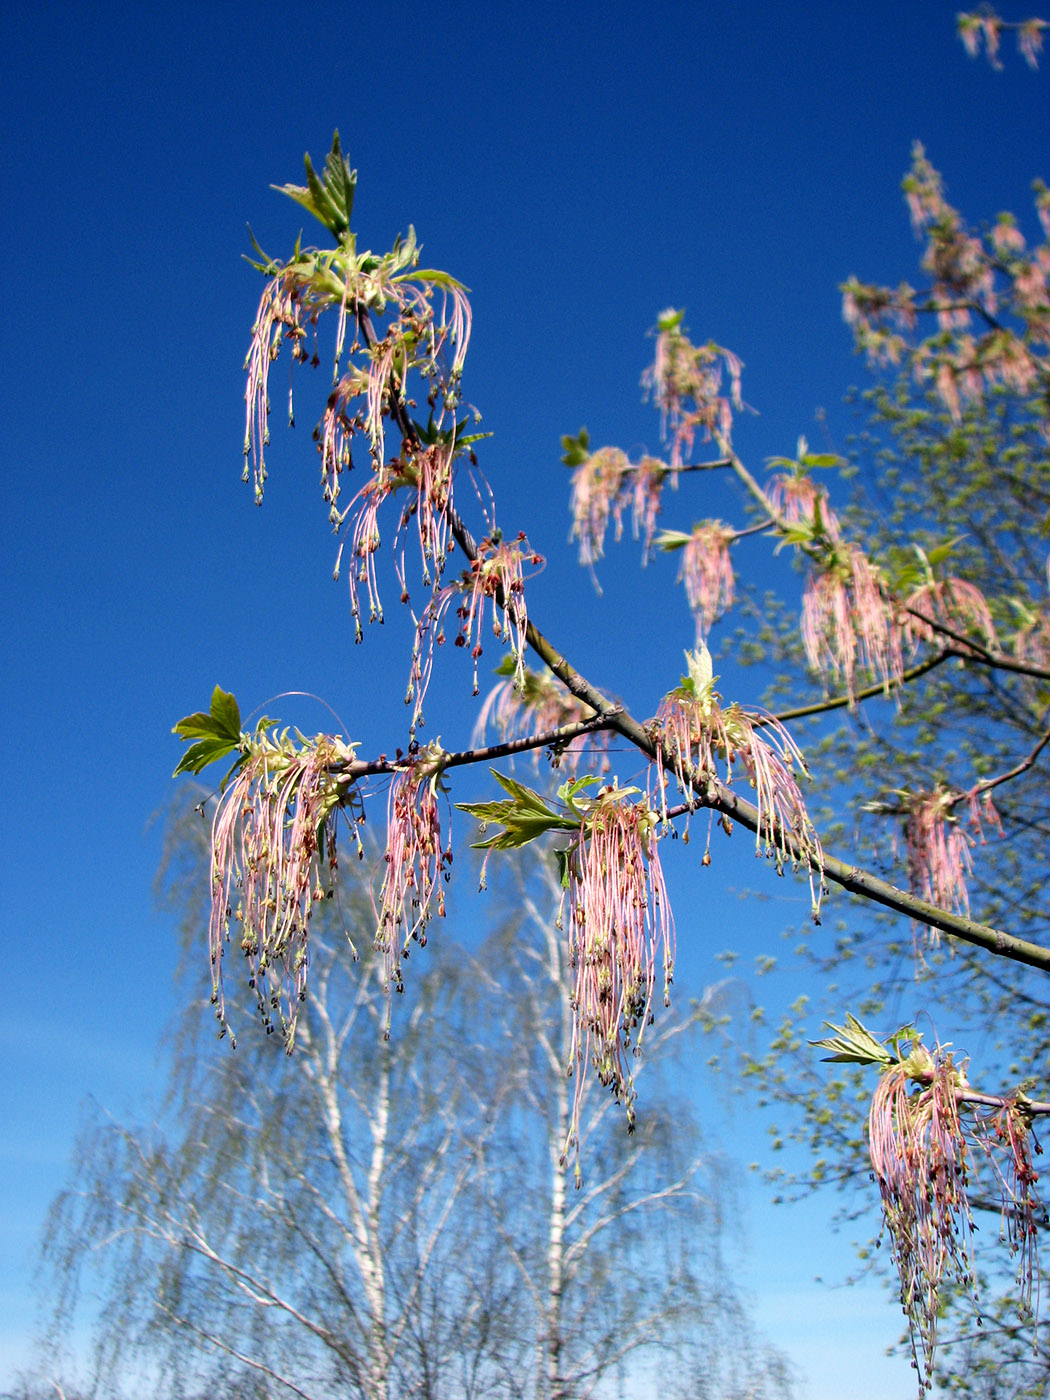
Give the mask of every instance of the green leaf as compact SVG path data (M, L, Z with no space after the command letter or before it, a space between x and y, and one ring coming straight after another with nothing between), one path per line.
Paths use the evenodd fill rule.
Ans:
M653 540L654 546L666 552L671 552L682 548L690 542L692 535L675 530L662 530Z
M325 183L340 218L343 233L349 231L352 215L357 177L357 172L351 169L346 158L342 156L338 128L333 135L332 148L326 160L326 172Z
M962 534L933 547L928 550L926 556L931 568L935 568L949 558L955 547L965 539L966 535Z
M578 436L563 435L561 440L563 449L562 461L567 466L571 468L581 465L590 457L589 434L585 427L581 427Z
M578 818L583 815L575 802L576 797L586 788L600 781L599 776L592 774L588 774L566 782L558 788L558 797L568 805Z
M456 803L456 807L485 824L492 822L500 823L504 829L471 845L476 849L492 849L505 850L520 847L553 830L576 831L580 822L552 809L539 793L494 769L489 769L499 784L510 794L509 798L476 803Z
M464 284L450 275L438 269L418 269L409 274L405 274L395 279L396 281L417 280L431 282L438 286L445 288L460 290L469 293L470 289Z
M556 847L553 852L558 871L559 881L561 888L567 889L569 885L571 866L571 848L565 847Z
M677 310L673 308L669 308L658 315L657 326L658 331L666 333L680 328L684 319L685 309Z
M842 459L834 454L813 454L805 453L800 460L807 469L820 468L834 468L842 465Z
M825 1062L838 1062L889 1066L893 1061L893 1057L881 1042L876 1039L854 1016L847 1012L845 1027L839 1027L829 1022L823 1023L835 1033L832 1037L808 1043L816 1048L824 1048L836 1052L821 1059Z
M189 747L174 771L173 778L183 773L199 774L208 765L237 751L237 745L221 738L200 739Z
M320 221L338 239L343 239L349 232L356 178L356 172L351 171L340 150L338 132L336 130L331 151L326 161L324 178L319 177L307 152L304 158L307 180L306 187L289 184L273 187L293 199Z
M172 731L185 742L196 740L184 754L173 776L186 772L198 774L211 763L239 750L242 739L239 709L235 697L216 686L213 692L209 713L197 712L185 717L174 726Z
M172 732L177 734L184 739L216 735L215 723L210 714L203 712L197 712L180 720L173 728Z
M232 693L225 692L216 685L211 701L210 710L212 718L221 728L216 731L224 734L228 737L239 741L241 733L241 723L238 704Z

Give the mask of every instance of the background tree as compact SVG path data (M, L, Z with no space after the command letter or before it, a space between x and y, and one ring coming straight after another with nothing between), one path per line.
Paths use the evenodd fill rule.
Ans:
M831 950L795 933L814 965L813 996L780 1022L768 1052L748 1065L777 1106L776 1137L792 1136L806 1143L812 1158L783 1185L790 1192L834 1183L849 1190L849 1215L858 1208L857 1186L866 1193L871 1167L867 1137L871 1076L839 1066L831 1076L814 1062L801 1028L816 1012L833 1019L845 1000L873 1025L897 1025L918 1014L925 1035L949 1039L1002 1083L1045 1084L1047 1001L1040 984L1010 962L990 962L966 946L929 943L920 927L862 909L839 923ZM1050 464L1041 425L1041 405L1003 389L952 416L935 395L921 395L910 376L890 377L861 402L869 424L855 446L856 501L845 525L902 576L915 576L955 530L952 556L961 573L996 603L996 626L1015 629L1022 656L1039 656L1045 615L1045 544L1039 530L1050 506ZM815 716L807 752L820 755L823 831L849 833L874 867L889 871L916 839L905 781L926 793L959 793L967 775L986 779L1015 768L1018 755L1038 754L1047 719L1048 683L1039 676L1002 675L955 663L917 676L878 717L843 712L837 725ZM965 844L969 895L993 924L1008 923L1035 941L1045 940L1047 921L1043 852L1050 810L1045 767L1036 760L995 792L996 824L984 833L971 833L960 810L956 829ZM977 1236L985 1326L975 1330L967 1293L953 1295L953 1316L941 1326L942 1346L960 1336L960 1356L943 1360L944 1383L979 1393L977 1375L1002 1388L1021 1369L1030 1379L1042 1364L1037 1348L1022 1367L997 1368L1000 1343L1036 1347L1035 1319L1004 1321L1008 1310L994 1300L996 1287L1017 1297L1013 1271L990 1258L1002 1205L994 1181L974 1180L969 1198L985 1228ZM780 684L769 701L780 710L811 699ZM769 630L770 656L792 651L789 634ZM922 554L901 548L905 525Z
M122 1377L133 1390L147 1372L155 1394L574 1397L608 1394L620 1381L674 1357L682 1394L782 1395L788 1388L781 1362L753 1339L721 1248L733 1207L718 1160L703 1153L686 1107L653 1093L634 1137L624 1137L611 1099L592 1088L581 1107L587 1137L601 1150L601 1167L578 1194L567 1188L564 1146L574 1095L564 1073L572 1024L566 963L552 919L557 903L549 878L532 862L519 865L517 890L496 896L507 917L473 953L451 945L437 948L398 1005L389 1039L382 960L368 952L353 966L338 924L364 925L372 914L367 882L343 886L341 915L314 920L310 998L300 1017L295 1055L285 1056L278 1038L246 1037L235 1055L215 1046L208 1009L197 1004L186 1020L165 1109L150 1128L96 1118L79 1145L74 1181L53 1208L45 1257L58 1282L58 1324L70 1321L81 1285L91 1281L101 1295L93 1393L112 1395ZM187 952L198 953L203 824L179 821L170 843L164 888L182 911ZM251 989L230 990L230 1019L251 1011ZM670 1054L689 1019L668 1025L663 1038Z
M966 665L957 656L931 654L890 703L838 712L836 724L818 700L787 680L798 674L799 649L789 626L767 625L764 660L778 659L780 680L768 702L781 713L796 709L825 805L817 824L830 839L850 839L873 868L888 872L902 864L937 897L980 909L982 918L1041 944L1046 938L1045 845L1050 802L1043 756L1048 724L1046 523L1050 515L1050 458L1047 453L1045 379L1023 377L962 398L945 397L935 374L917 383L913 364L905 374L888 369L857 405L867 424L853 446L854 503L842 515L842 530L864 541L899 595L924 586L949 557L953 574L989 603L987 623L1007 654L996 664ZM830 1078L815 1071L799 1025L817 1009L833 1018L838 1008L815 989L830 982L837 1005L847 998L863 1018L888 1027L916 1017L927 1038L945 1038L1000 1083L1045 1086L1048 1002L1040 982L1009 961L990 961L971 947L929 939L919 920L904 924L864 909L839 922L834 948L812 946L814 996L783 1021L767 1054L749 1066L778 1106L776 1135L783 1136L785 1111L813 1154L812 1164L791 1175L791 1188L867 1183L869 1083L845 1068ZM974 1330L968 1288L952 1294L951 1314L941 1327L943 1346L958 1336L960 1355L944 1362L944 1384L976 1394L1026 1394L1048 1383L1032 1317L1005 1322L1009 1310L993 1296L1028 1288L1036 1262L1015 1236L1011 1202L1004 1212L994 1175L970 1182L969 1201L986 1227L977 1237L985 1327ZM1028 247L1015 220L1003 215L984 235L998 276ZM1000 1216L1014 1259L1005 1269L983 1249L997 1233L989 1216ZM1019 321L1046 338L1045 282ZM961 222L938 189L940 226L959 240ZM931 179L921 160L904 187L910 201ZM1045 274L1045 244L1032 258L1037 280ZM1032 1351L1022 1367L1012 1362L1023 1337ZM961 299L953 314L975 316L979 308ZM982 794L994 804L974 812L970 795ZM1027 1226L1042 1233L1047 1221L1040 1210Z

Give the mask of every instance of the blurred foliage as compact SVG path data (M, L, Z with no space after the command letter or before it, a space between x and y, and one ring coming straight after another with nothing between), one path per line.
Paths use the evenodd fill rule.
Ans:
M992 1094L1024 1084L1046 1098L1050 1032L1050 991L1036 972L947 939L931 940L925 930L854 898L818 949L802 930L786 934L819 991L794 1003L760 1053L744 1055L744 1089L777 1117L769 1128L773 1149L802 1148L765 1174L783 1199L832 1186L843 1193L841 1221L861 1216L873 1202L865 1124L875 1076L857 1067L821 1064L808 1044L820 1020L850 1008L881 1035L911 1020L971 1058L970 1082ZM952 571L977 585L987 597L1001 639L1044 625L1047 617L1047 520L1050 516L1050 457L1040 427L1041 405L1004 390L966 405L955 422L933 393L923 396L905 375L854 399L865 424L851 444L852 506L842 514L843 530L892 574L914 563L913 543L928 551L953 537ZM915 679L893 698L871 698L855 709L793 720L815 778L811 812L828 845L847 840L860 861L903 884L904 835L884 815L902 783L932 791L941 783L960 792L1019 763L1046 730L1050 685L1039 679L951 661ZM937 1384L953 1394L1015 1400L1048 1393L1050 1358L1032 1322L1019 1324L1003 1301L1011 1289L1010 1262L997 1240L998 1200L975 1197L973 1206L988 1213L979 1260L988 1282L981 1302L990 1324L978 1328L964 1298L948 1305ZM975 918L1037 942L1045 941L1050 920L1044 863L1050 824L1050 788L1045 765L1037 764L993 792L1003 831L974 842L970 895ZM766 603L760 637L739 659L774 671L766 703L777 714L818 698L798 677L805 674L795 617ZM870 1244L860 1250L866 1265L880 1257Z

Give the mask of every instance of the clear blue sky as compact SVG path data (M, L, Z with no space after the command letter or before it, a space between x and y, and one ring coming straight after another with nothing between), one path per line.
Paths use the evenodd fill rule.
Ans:
M559 436L586 423L595 442L657 450L657 421L637 390L656 313L682 305L696 337L726 344L745 360L744 396L759 414L741 423L736 444L755 469L806 433L823 448L815 413L823 407L838 442L848 428L841 395L864 375L841 319L837 285L850 274L890 282L916 277L917 252L898 191L913 140L922 139L957 205L976 221L1012 207L1030 227L1029 181L1048 170L1048 83L1008 50L1003 73L968 59L954 35L955 0L787 3L331 4L42 5L10 0L0 21L4 259L9 285L0 464L7 534L0 561L6 658L2 724L7 746L0 923L6 949L0 1172L0 1384L27 1353L30 1253L50 1198L63 1181L84 1096L130 1112L157 1080L156 1037L171 1013L175 941L151 905L159 836L149 817L168 800L178 748L169 727L223 683L248 709L289 688L326 697L368 751L402 743L403 636L394 627L355 650L344 585L335 585L309 430L326 385L301 378L295 435L275 411L269 494L260 512L241 482L243 363L260 284L245 262L247 220L266 249L286 253L302 221L269 184L300 179L304 149L321 159L337 125L358 171L358 243L381 249L414 222L430 266L444 267L472 287L475 324L464 389L495 436L481 454L505 530L522 528L551 562L529 595L534 616L592 678L648 715L674 679L692 631L668 561L641 577L628 545L607 560L601 601L573 562ZM858 1291L814 1295L808 1279L850 1269L844 1242L811 1255L827 1211L770 1212L754 1191L750 1279L761 1324L808 1370L810 1400L895 1400L910 1388L907 1366L880 1361L899 1319ZM682 994L699 993L722 946L763 952L789 916L776 902L745 912L706 871L702 909L691 870L678 879ZM470 736L469 681L462 667L446 700L431 707L429 732L458 748ZM732 508L699 495L682 504L682 523ZM319 712L284 712L309 729L323 726ZM753 1155L753 1132L738 1122L741 1158Z

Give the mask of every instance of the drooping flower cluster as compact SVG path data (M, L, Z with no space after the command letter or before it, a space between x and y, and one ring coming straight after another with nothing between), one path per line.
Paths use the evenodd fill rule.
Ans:
M824 548L824 567L810 573L803 596L802 637L809 665L828 680L843 683L850 698L854 697L858 669L866 670L875 682L889 688L901 680L906 652L913 657L921 643L962 648L998 649L998 639L988 603L979 588L958 577L936 578L924 552L917 549L925 575L922 582L899 603L887 591L881 574L857 545L835 542Z
M409 601L408 573L405 558L405 533L413 519L420 555L422 583L425 588L434 588L441 577L451 545L451 510L455 443L442 443L418 449L375 470L353 499L341 519L352 518L339 549L335 571L338 578L346 539L350 539L349 587L356 642L363 640L361 586L367 591L369 622L383 621L383 610L375 568L375 557L382 543L377 516L383 504L401 490L408 496L396 528L393 547L402 603Z
M512 646L515 679L520 687L524 686L524 659L527 643L528 622L524 591L523 568L526 561L535 569L543 564L542 557L531 549L523 531L512 541L504 540L498 530L479 543L476 558L471 562L469 595L458 610L460 630L456 645L469 646L474 664L474 695L478 693L477 662L483 651L481 637L487 601L491 607L492 631L497 641L509 640Z
M1033 69L1038 68L1038 55L1042 47L1044 30L1049 27L1046 20L1035 18L1020 22L1006 22L989 5L985 5L975 12L962 12L957 15L958 34L971 58L979 55L983 41L987 59L993 68L1002 69L1002 63L998 56L1002 34L1006 30L1016 31L1018 49L1027 64Z
M905 811L905 838L910 886L913 892L936 906L970 916L968 880L973 868L971 851L976 841L984 842L985 826L1001 830L1000 822L989 791L975 788L968 794L954 793L942 786L929 793L899 793ZM965 801L968 809L967 827L955 816L955 809Z
M906 811L905 834L909 880L912 890L934 905L969 915L970 908L967 881L972 872L971 837L953 815L954 795L945 789L940 788L931 793L907 794L905 800Z
M819 674L845 685L848 695L854 696L857 669L861 665L886 687L899 681L903 670L900 630L883 594L880 577L859 547L850 544L835 550L822 572L810 574L804 591L801 632L808 663Z
M630 490L632 517L632 535L635 540L641 540L643 544L642 566L647 563L655 531L656 517L659 512L663 486L669 479L673 488L678 481L662 461L649 456L645 456L631 467Z
M307 324L314 328L315 342L317 320L327 303L317 299L318 278L309 276L307 266L297 260L281 267L264 289L252 330L252 339L244 367L247 374L244 456L250 460L256 501L261 503L266 479L265 450L269 443L268 417L270 412L269 383L270 366L278 359L284 340L289 340L291 361L320 363L315 347L312 357L307 348ZM291 380L289 386L289 422L294 421ZM244 476L248 480L250 462L246 460Z
M1045 606L1034 608L1014 602L1020 615L1019 624L1012 646L1016 657L1021 663L1044 669L1050 668L1050 616Z
M459 626L454 645L469 648L473 664L473 694L478 695L478 661L482 654L486 602L490 607L492 632L497 642L512 644L513 685L524 690L528 622L524 586L524 564L539 568L545 561L530 547L523 531L512 541L505 540L497 529L479 543L470 568L458 581L434 592L417 623L406 703L413 703L412 732L423 722L422 707L432 674L435 646L444 645L443 620L454 598L462 599L456 610Z
M629 474L630 466L626 453L616 448L600 448L573 469L571 492L572 527L569 540L579 540L579 562L593 570L593 565L604 555L604 539L611 517L615 524L615 537L618 541L622 536L623 482Z
M441 788L441 750L432 744L393 776L390 787L387 818L387 842L383 860L383 878L375 908L377 924L375 947L385 955L387 988L403 991L402 963L408 956L413 941L425 947L427 926L435 914L445 916L444 884L448 879L453 858L450 841L442 845L438 799Z
M836 543L840 537L840 530L837 518L829 503L827 489L816 482L809 475L781 472L773 477L767 489L771 515L787 525L808 527L815 537L821 535Z
M629 1129L633 1124L634 1085L628 1057L637 1052L651 1019L658 957L662 968L664 998L667 1003L673 975L676 938L658 854L658 816L645 801L631 801L634 790L612 787L603 789L588 809L566 856L570 952L573 981L573 1032L571 1062L576 1079L574 1108L568 1143L578 1145L579 1121L587 1063L592 1063L600 1083L609 1087L627 1112Z
M735 768L745 770L758 810L756 852L774 861L778 874L788 865L808 867L814 920L819 917L823 864L821 843L806 810L795 773L807 775L803 755L786 729L774 717L746 711L734 703L723 710L720 695L715 691L710 654L703 648L686 656L689 673L679 687L665 696L649 729L657 748L657 773L661 810L666 811L666 770L671 770L688 801L706 796L701 785L708 776L732 786Z
M901 1285L901 1303L909 1321L913 1358L923 1393L930 1388L944 1281L949 1280L976 1299L973 1260L973 1225L967 1192L974 1189L1001 1199L1003 1235L1018 1263L1019 1313L1030 1317L1039 1228L1046 1217L1035 1190L1038 1178L1031 1155L1041 1150L1032 1135L1032 1116L1020 1091L1002 1098L975 1093L968 1084L965 1061L957 1064L946 1046L929 1052L912 1032L909 1055L900 1055L883 1070L869 1111L869 1152Z
M214 1001L224 1028L223 960L232 918L241 928L240 947L247 960L262 1019L269 1033L277 1023L291 1049L298 1005L302 998L307 978L309 925L314 904L330 894L337 865L335 816L339 807L351 804L352 790L343 770L353 757L353 747L338 737L321 736L295 744L286 731L279 739L261 735L251 742L251 755L220 798L212 824L211 853L212 900L209 933Z
M643 542L643 564L647 559L659 510L662 488L669 475L667 464L648 456L633 464L621 449L602 447L573 466L570 507L574 518L569 539L579 541L579 562L592 570L594 565L603 556L605 536L611 520L617 543L622 538L624 512L630 506L633 537Z
M266 476L267 419L270 409L268 382L270 365L278 358L285 338L292 342L292 359L317 364L316 329L325 312L337 312L334 386L315 436L322 459L322 485L335 524L341 474L351 466L350 443L357 433L364 430L375 466L382 466L385 456L385 423L395 404L405 404L409 373L420 372L441 415L454 407L471 329L471 309L463 287L442 273L411 274L419 258L413 233L381 258L356 254L352 236L337 249L305 249L286 265L270 260L262 267L272 274L260 301L245 367L248 374L245 455L253 460L256 499L261 499ZM394 308L382 337L361 340L361 325L373 315L385 315ZM310 356L305 348L307 325L315 331L315 350ZM442 292L441 315L435 315L434 288ZM358 332L347 344L347 327L352 319ZM340 372L345 353L349 364Z
M901 624L903 641L914 649L920 641L933 643L946 638L936 630L938 626L946 629L957 638L976 633L984 647L995 650L998 646L996 631L988 604L982 592L973 584L954 576L946 579L924 583L907 598Z
M1033 1314L1032 1300L1035 1283L1039 1276L1037 1253L1040 1227L1047 1224L1046 1212L1036 1192L1039 1173L1034 1169L1033 1154L1042 1151L1032 1132L1032 1115L1027 1111L1024 1094L1017 1092L1006 1099L1001 1108L989 1115L977 1117L975 1130L994 1174L994 1187L1002 1201L1002 1233L1011 1254L1017 1261L1017 1279L1019 1286L1019 1312L1023 1318Z
M956 1094L967 1082L948 1052L941 1050L935 1056L919 1044L908 1058L883 1071L869 1112L869 1147L873 1173L881 1194L885 1224L890 1234L892 1257L900 1276L902 1307L909 1321L913 1356L922 1393L930 1386L943 1281L951 1277L965 1292L973 1291L972 1221L966 1193L971 1164Z
M876 365L909 362L917 379L933 384L946 408L958 420L966 400L976 400L999 384L1022 396L1040 391L1049 404L1044 428L1050 433L1050 247L1046 242L1029 252L1012 218L1004 217L984 240L967 229L957 211L946 202L942 181L918 143L904 188L915 231L927 241L923 267L930 277L930 288L920 293L905 284L896 289L862 284L853 277L843 286L845 319L853 328L857 344ZM938 333L916 343L912 337L920 315L933 315ZM1037 207L1045 232L1050 223L1044 187L1037 185Z
M314 436L321 458L322 489L334 531L345 531L338 557L349 539L352 559L350 590L358 641L362 635L359 589L367 589L370 621L383 617L374 564L380 541L377 515L385 500L404 491L409 499L400 516L394 548L411 518L416 522L424 587L432 587L440 577L450 543L453 460L475 440L455 419L463 365L471 329L471 311L464 287L441 271L417 271L419 258L414 231L382 256L358 252L348 223L355 180L335 141L322 183L307 161L310 187L285 186L283 190L312 211L337 237L336 248L300 250L286 265L269 258L258 265L269 277L257 314L247 361L245 454L254 472L256 499L261 500L265 484L269 371L285 340L291 340L293 360L307 360L307 326L314 330L313 364L317 365L316 333L319 319L331 310L336 318L333 388ZM373 474L344 509L339 506L342 474L352 468L352 440L365 436ZM420 376L430 413L425 427L408 418L411 376ZM386 460L387 420L395 424L400 436L399 455ZM403 546L397 566L403 594L407 594Z
M732 606L734 595L734 574L729 548L736 538L735 532L720 521L712 521L695 525L688 536L680 537L674 532L665 531L656 542L662 549L675 549L681 537L682 561L678 581L684 583L687 601L695 622L697 648L705 642L711 627Z
M670 443L670 464L673 470L681 467L692 450L696 435L699 431L705 441L713 439L726 449L730 443L734 409L743 409L740 387L742 363L736 355L712 342L698 347L691 344L682 328L684 313L671 309L658 318L654 364L643 375L643 387L660 411L663 437ZM729 397L722 393L723 372L728 372L730 380Z
M524 668L524 685L519 684L513 659L508 656L497 669L496 674L503 677L486 697L472 735L472 746L484 744L490 725L503 741L511 741L536 733L544 733L594 718L594 711L574 696L556 676ZM554 768L564 767L575 775L581 759L586 755L591 772L604 773L609 769L608 748L612 731L605 729L576 735L548 751ZM533 761L538 765L540 749L532 749Z

